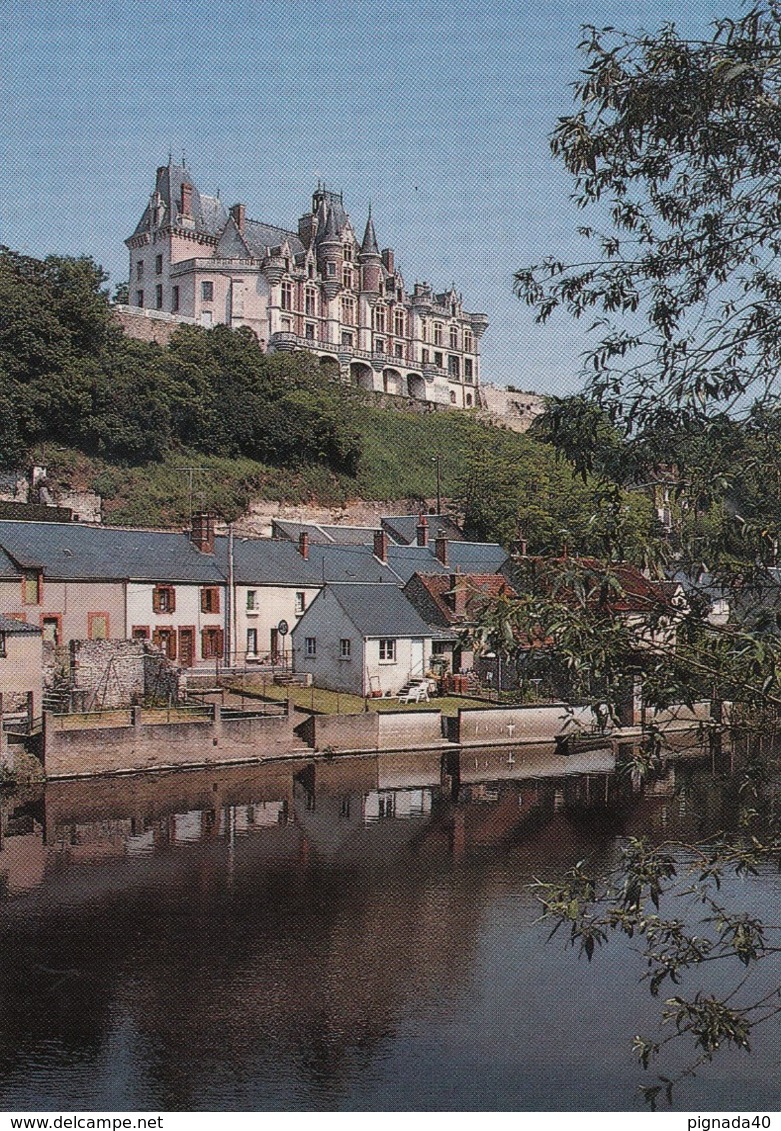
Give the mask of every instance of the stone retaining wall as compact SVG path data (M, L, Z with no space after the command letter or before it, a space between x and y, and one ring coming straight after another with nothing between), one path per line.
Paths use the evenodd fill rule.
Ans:
M218 704L210 715L189 721L144 725L140 708L133 708L127 725L76 730L58 729L54 716L48 713L44 717L44 768L47 778L61 778L178 767L259 761L302 750L303 744L294 731L291 719L287 715L234 718L223 717Z

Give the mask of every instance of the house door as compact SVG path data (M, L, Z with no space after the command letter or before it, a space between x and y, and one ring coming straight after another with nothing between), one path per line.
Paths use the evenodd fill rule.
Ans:
M180 666L184 668L193 666L195 658L195 630L191 627L185 627L178 630L179 644L179 660Z
M279 633L277 628L272 628L270 632L270 644L271 662L276 663L279 659Z
M422 677L424 673L424 642L423 638L411 638L410 645L410 673L413 678L418 677Z

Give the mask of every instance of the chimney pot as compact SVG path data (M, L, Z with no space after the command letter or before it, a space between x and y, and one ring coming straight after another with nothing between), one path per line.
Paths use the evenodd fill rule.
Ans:
M377 558L385 564L387 561L388 536L384 529L374 530L374 553Z
M424 547L428 545L428 523L425 515L421 513L416 528L416 542L418 546Z
M438 560L444 565L448 566L448 541L443 531L439 531L435 540L435 553Z
M203 553L213 553L215 548L215 516L207 512L199 512L192 516L191 540L198 550Z

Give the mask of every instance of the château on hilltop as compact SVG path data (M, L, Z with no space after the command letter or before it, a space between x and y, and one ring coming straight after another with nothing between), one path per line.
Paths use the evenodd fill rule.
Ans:
M479 405L480 340L489 322L485 313L468 313L455 287L438 294L426 283L416 283L409 292L390 248L379 250L371 209L360 241L340 194L318 184L309 211L300 217L296 232L248 218L244 203L226 209L219 197L200 193L188 167L170 162L157 170L154 190L133 234L125 241L130 253L129 303L119 311L128 332L144 334L141 313L150 321L250 327L266 351L306 349L338 367L343 378L366 389L461 408Z

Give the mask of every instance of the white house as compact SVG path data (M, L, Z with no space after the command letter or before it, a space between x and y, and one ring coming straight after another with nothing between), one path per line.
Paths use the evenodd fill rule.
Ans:
M395 694L410 681L422 677L429 667L433 633L395 584L337 583L325 585L292 631L293 668L297 672L310 674L316 685L330 690L348 692L364 696Z

